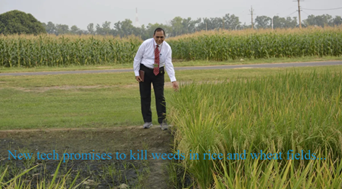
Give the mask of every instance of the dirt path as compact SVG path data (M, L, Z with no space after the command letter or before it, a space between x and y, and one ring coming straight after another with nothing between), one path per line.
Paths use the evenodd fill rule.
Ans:
M143 178L138 187L143 188L169 188L168 183L167 160L156 160L152 159L151 153L170 153L171 150L172 138L170 131L162 131L159 127L155 126L149 129L143 129L139 126L132 126L128 127L101 128L81 129L77 128L67 129L41 129L19 130L6 130L0 131L0 161L8 163L9 150L26 150L35 154L38 152L44 153L48 153L54 150L62 156L65 151L68 153L87 153L91 152L102 153L106 152L115 155L116 152L124 153L128 156L124 159L133 164L137 171L142 171L148 167L148 172L142 172ZM138 160L133 161L129 159L130 151L135 152L142 150L147 150L148 154L147 165L144 165L144 161ZM127 174L128 183L131 185L138 181L139 175L133 174L123 171ZM93 167L96 172L100 167L109 166L104 164L110 164L116 160L111 160L108 162L101 162ZM102 185L100 180L99 185L93 188L107 188L105 181ZM84 161L79 164L91 164L91 161ZM84 173L85 177L88 173Z

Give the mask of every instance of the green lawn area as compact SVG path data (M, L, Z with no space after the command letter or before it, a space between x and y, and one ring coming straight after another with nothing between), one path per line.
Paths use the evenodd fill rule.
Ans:
M134 79L133 72L125 73L82 74L49 75L39 76L0 76L0 95L1 99L0 104L0 130L9 129L62 128L71 127L75 128L88 127L104 127L121 126L142 125L142 117L140 111L140 102L138 85ZM328 70L334 72L342 71L342 66L322 66L320 67L280 68L264 69L232 69L210 70L193 70L177 71L176 76L181 86L190 82L204 82L243 79L246 78L267 76L291 71L308 72L315 70L319 72ZM171 87L168 75L166 75L166 88L167 110L168 108L168 99L174 92ZM152 97L152 103L153 121L157 124L156 112L154 102L154 97Z
M203 61L205 60L190 61L174 60L173 63L175 67L194 66L202 66L223 65L233 65L252 64L275 63L280 63L303 62L308 62L329 61L333 61L342 60L342 56L338 57L332 56L319 57L315 56L304 56L306 57L290 58L280 58L258 59L245 59L241 60L241 59L222 61ZM133 64L133 63L118 64L112 63L113 64L93 65L86 65L82 66L76 65L71 65L67 67L54 67L40 66L31 68L15 67L10 68L6 67L0 67L0 73L19 72L29 72L52 71L63 71L86 70L94 70L117 69L131 69Z

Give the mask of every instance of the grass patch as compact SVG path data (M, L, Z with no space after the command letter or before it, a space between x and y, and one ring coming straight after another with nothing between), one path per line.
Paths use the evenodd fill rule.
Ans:
M66 90L81 87L98 88L119 87L123 90L130 88L138 88L138 84L134 78L133 72L126 72L124 73L118 73L74 74L48 75L28 76L4 76L0 77L0 88L10 87L11 88L16 87L34 89L41 87L60 87L56 89ZM294 70L307 72L313 70L314 67L319 71L323 71L327 69L334 71L335 70L337 71L342 69L341 65L336 66L328 66L306 67L282 68L262 68L228 69L195 70L186 70L176 71L176 78L180 83L190 81L222 80L239 77L247 77L245 78L257 77L267 75L274 75L288 70ZM165 82L171 82L167 74L165 74ZM52 89L54 88L48 88L46 89L37 89L42 91Z
M80 127L101 127L135 125L141 124L140 111L138 105L140 105L139 94L138 89L129 89L121 90L121 88L116 87L112 88L89 89L69 90L52 90L40 93L34 92L26 92L10 89L4 89L0 91L3 97L1 104L2 108L0 112L2 116L0 124L0 129L19 129L42 128L57 128ZM12 119L14 115L16 119Z
M303 56L305 57L289 58L280 58L258 59L241 59L222 61L205 61L201 60L193 61L177 60L173 60L174 67L195 66L202 66L223 65L232 65L251 64L274 63L281 63L302 62L306 62L329 61L333 61L342 60L342 56L336 57L338 56L325 56L321 57L315 56ZM119 69L132 69L133 63L128 63L118 64L112 63L108 64L91 65L85 65L81 66L76 64L72 65L64 66L39 66L30 68L22 67L0 67L0 73L28 72L32 72L55 71L65 71L88 70L96 70Z
M99 127L141 125L142 121L140 110L139 88L137 82L135 82L132 73L119 73L111 74L105 73L103 74L85 74L30 76L10 76L0 77L0 95L2 98L0 105L3 109L0 110L0 129L27 129L40 128ZM287 71L311 72L315 68L319 73L328 70L332 72L336 72L341 71L342 66L328 66L328 67L281 68L265 69L207 70L183 71L179 71L176 76L180 83L188 83L193 81L202 83L210 81L218 81L240 79L258 78L262 76L275 75ZM170 108L168 101L173 92L169 82L166 86L167 110ZM152 92L152 112L154 118L156 114L154 97ZM170 80L166 74L166 81ZM158 124L154 119L154 124Z

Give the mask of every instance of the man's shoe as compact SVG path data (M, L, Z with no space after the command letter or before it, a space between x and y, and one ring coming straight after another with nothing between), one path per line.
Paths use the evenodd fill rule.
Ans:
M143 126L144 129L148 129L153 125L152 122L145 122Z
M160 124L161 130L167 130L168 128L168 124L165 122L163 122Z

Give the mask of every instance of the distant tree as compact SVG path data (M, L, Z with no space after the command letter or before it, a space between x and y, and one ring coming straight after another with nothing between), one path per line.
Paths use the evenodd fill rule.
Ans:
M331 21L333 22L331 22L333 26L338 25L342 25L342 17L341 16L337 16Z
M210 18L208 24L207 23L208 27L208 31L209 30L219 29L223 27L223 19L219 17L214 17L216 18Z
M212 29L211 25L212 27L212 23L211 19L210 19L206 17L201 19L203 20L198 24L197 28L198 32L200 30L210 30Z
M197 25L196 30L196 31L207 30L207 23L205 22L209 22L209 19L207 18L202 18L199 24Z
M95 33L99 35L112 35L110 34L114 35L113 32L113 31L110 27L111 22L105 21L101 26L98 24L96 25L96 29Z
M96 31L95 31L97 35L104 35L103 29L102 28L98 23L96 26Z
M144 35L145 37L146 29L146 28L144 24L143 25L142 24L140 28L138 28L139 34L138 36L143 39L143 37ZM144 38L144 39L148 39L149 38Z
M272 19L270 17L266 16L257 16L255 20L256 26L258 28L269 28L271 27L271 23Z
M57 35L69 34L70 33L69 28L69 26L68 25L60 24L56 24Z
M193 25L192 21L190 17L189 17L185 19L182 19L182 34L185 34L194 32L194 26L191 25Z
M43 28L45 28L46 32L47 30L46 31L47 28L47 23L46 25L43 21L41 24L42 24Z
M313 15L309 15L308 18L303 21L306 26L319 26L323 27L327 25L333 25L333 20L331 15L325 14L316 16L312 14Z
M175 36L184 34L183 33L183 27L184 27L182 23L183 19L180 17L176 17L170 21L170 23L172 30L170 32L170 36Z
M102 25L102 29L103 35L107 35L111 34L111 30L110 26L111 22L105 21Z
M91 33L92 35L95 34L94 27L94 25L95 24L91 23L87 26L87 29L90 35Z
M46 29L43 27L45 26L30 14L27 14L23 12L17 10L13 10L2 14L0 14L0 33L5 34L16 34L14 33L21 34L34 34L36 35L42 33L46 33Z
M140 31L142 35L141 36L142 39L145 40L149 38L152 38L154 33L155 29L159 27L164 29L164 30L166 33L166 37L170 36L171 35L170 30L172 29L166 25L161 24L157 23L154 24L150 23L143 29L144 28L140 28Z
M87 31L89 30L85 30L79 29L77 33L79 35L84 34L82 35L86 35L91 34Z
M233 29L231 30L237 29L238 26L240 26L241 22L239 22L239 17L236 17L233 13L232 15L228 14L227 14L223 17L224 25L224 29Z
M192 33L196 31L197 24L198 25L199 25L201 21L201 18L196 19L198 20L190 20L189 23L188 28L188 32L186 33ZM190 19L189 17L188 19Z
M56 34L57 32L55 24L53 24L50 20L46 26L46 29L47 33L52 34Z
M313 25L311 26L317 25L315 17L315 15L311 14L313 15L308 15L307 19L306 19L303 21L305 26L309 26Z
M197 25L196 29L197 31L202 30L210 30L225 29L233 28L238 24L240 24L239 20L235 16L231 17L228 14L222 18L221 17L209 18L203 18L201 22Z
M128 19L123 20L125 21L119 21L116 23L114 23L114 35L119 35L121 37L132 35L141 36L145 36L144 33L144 29L136 27L135 28L132 24L132 21Z
M197 25L201 22L201 19L200 18L196 20L191 20L191 18L189 17L185 19L184 19L180 17L176 17L169 22L169 26L167 25L164 26L165 29L168 29L168 36L175 36L184 34L191 33L195 32L196 30Z
M70 29L70 33L73 34L80 34L83 32L75 25L73 25Z
M293 20L291 17L287 17L285 20L285 27L288 28L293 28L297 27L298 23L297 22L297 17L293 17Z
M251 27L251 25L247 25L245 22L243 25L240 25L240 29L250 29Z
M293 17L293 19L290 17L285 18L277 16L274 16L273 18L273 22L274 28L292 28L297 27L297 17Z

